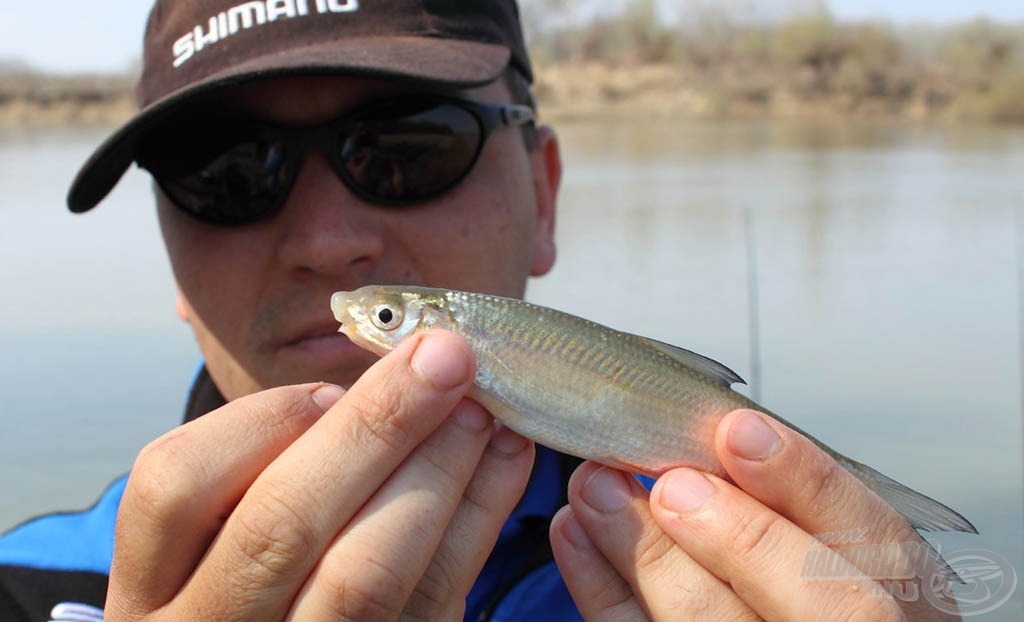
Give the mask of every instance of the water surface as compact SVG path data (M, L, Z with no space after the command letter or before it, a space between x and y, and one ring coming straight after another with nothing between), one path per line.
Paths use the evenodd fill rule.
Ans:
M572 124L560 129L566 168L558 221L559 261L553 273L530 284L529 299L686 347L718 359L754 383L766 405L842 451L958 509L978 526L981 536L937 535L943 549L987 548L1011 560L1022 574L1022 463L1019 253L1024 205L1024 131L1004 128L921 128L896 125L620 123ZM132 170L101 208L83 217L63 210L63 195L76 168L103 134L95 131L0 132L0 253L0 392L5 402L0 423L0 530L38 512L87 506L111 478L127 469L142 444L175 425L198 357L189 333L173 314L173 285L162 251L146 177ZM1021 588L1014 601L980 620L1021 619ZM759 352L760 374L751 359Z

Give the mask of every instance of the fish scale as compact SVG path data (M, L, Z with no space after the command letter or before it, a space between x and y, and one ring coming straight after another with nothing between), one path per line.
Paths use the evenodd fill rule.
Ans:
M912 527L923 530L977 532L969 521L952 509L836 451L729 387L743 379L720 363L678 347L623 332L563 312L517 300L485 294L409 286L367 286L351 292L336 292L330 305L345 334L357 344L383 356L409 335L433 328L446 328L463 336L473 351L478 369L470 394L509 428L548 447L625 470L656 476L678 466L690 466L722 476L727 475L714 452L715 427L728 412L747 407L763 412L808 438L901 514ZM933 549L941 573L952 581L963 582Z
M539 315L521 311L539 308L520 301L511 302L484 295L462 293L450 295L451 329L463 336L477 355L477 387L473 395L509 427L546 445L576 455L587 455L619 467L652 475L683 464L719 474L725 473L713 452L714 423L736 406L716 395L722 389L696 376L685 391L679 377L691 372L663 354L646 347L640 339L616 339L611 329L578 317L545 310ZM580 426L582 417L594 419L596 425ZM594 349L594 343L615 345ZM663 413L663 417L653 418L650 413ZM533 321L534 317L543 317L548 321ZM687 420L677 415L688 411Z

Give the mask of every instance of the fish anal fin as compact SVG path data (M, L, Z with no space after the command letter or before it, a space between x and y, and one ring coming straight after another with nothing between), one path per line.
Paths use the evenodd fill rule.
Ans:
M733 483L731 478L721 466L711 465L697 461L689 461L681 460L669 464L655 465L649 464L643 465L631 463L609 455L609 457L595 458L595 461L610 467L626 472L647 477L656 480L670 470L683 467L714 475L728 482Z
M648 466L642 466L637 464L633 464L614 457L594 459L594 460L604 465L624 472L642 475L655 479L664 472L665 469L659 470L653 470Z

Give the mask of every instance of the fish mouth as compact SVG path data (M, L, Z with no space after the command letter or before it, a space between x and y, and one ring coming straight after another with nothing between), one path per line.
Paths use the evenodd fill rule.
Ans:
M352 292L339 291L334 293L331 298L331 310L337 322L341 324L337 331L351 336L355 329L355 322L349 311L350 304L353 300L352 296Z

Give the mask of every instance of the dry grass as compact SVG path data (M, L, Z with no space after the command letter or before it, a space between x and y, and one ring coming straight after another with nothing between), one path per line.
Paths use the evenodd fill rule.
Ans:
M562 95L577 87L599 94L606 89L583 85L551 86L549 78L570 82L580 77L603 79L589 67L602 66L609 82L607 103L614 109L625 109L634 101L642 112L650 112L653 86L639 76L631 87L633 71L650 77L649 65L663 74L661 103L654 108L682 114L729 116L756 114L787 117L813 115L1024 123L1024 24L1000 24L981 20L945 27L897 27L871 23L840 23L819 5L776 21L753 21L743 16L744 3L688 1L678 24L665 24L654 17L652 0L630 0L621 14L597 18L587 23L551 19L558 6L572 6L581 14L587 0L567 4L546 0L526 3L526 23L537 27L531 45L542 80L541 94L558 111L599 106L588 101L580 104Z
M121 122L133 113L135 106L131 91L132 79L126 76L84 76L62 77L45 75L18 68L13 69L0 67L0 125L19 126L39 126L68 124L89 125L96 124L109 125Z
M536 90L545 118L554 120L616 116L875 118L962 122L1024 123L1024 26L978 21L940 28L890 26L866 23L840 23L819 7L772 22L745 20L727 9L744 2L683 0L690 7L677 24L665 24L657 19L653 0L628 0L620 14L580 22L589 0L535 0L523 3L523 14L537 71ZM55 77L39 75L0 61L0 124L23 125L74 123L118 124L134 111L128 76ZM570 8L577 19L562 20Z

